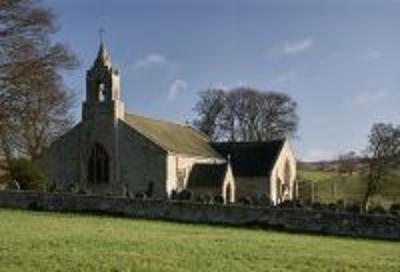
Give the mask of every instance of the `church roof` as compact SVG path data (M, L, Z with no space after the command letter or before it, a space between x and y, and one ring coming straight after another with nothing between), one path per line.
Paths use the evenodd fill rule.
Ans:
M190 189L210 187L222 187L225 177L228 165L226 162L222 164L197 164L193 165L193 166L188 179L188 183L187 187Z
M126 112L124 121L131 127L133 128L155 143L167 150L175 153L191 155L209 158L222 158L220 154L215 151L210 144L210 141L208 137L202 134L191 127L182 125L167 121L162 121Z
M272 170L284 145L285 140L275 140L277 141L261 142L224 142L212 143L212 146L225 157L230 156L230 160L234 176L245 177L268 176Z

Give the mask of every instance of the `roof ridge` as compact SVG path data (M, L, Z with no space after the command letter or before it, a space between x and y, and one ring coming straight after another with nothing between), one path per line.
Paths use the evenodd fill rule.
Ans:
M128 112L125 112L125 114L132 115L149 120L154 121L166 123L173 125L179 126L185 128L191 128L191 126L187 126L183 124L169 120L162 119L151 117L150 117L140 114Z
M211 144L231 144L244 145L261 144L266 144L276 142L281 142L283 143L287 140L284 138L280 139L279 139L267 141L219 141L211 142Z

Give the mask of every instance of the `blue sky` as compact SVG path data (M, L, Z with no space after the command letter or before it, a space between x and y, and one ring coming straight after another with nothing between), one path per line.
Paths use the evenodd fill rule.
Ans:
M400 0L305 0L301 1L279 0L274 1L146 0L141 1L125 0L44 0L44 4L54 9L61 28L55 39L67 43L78 56L81 62L80 68L65 75L66 83L78 93L76 115L78 121L80 112L80 103L85 93L85 71L92 64L99 45L98 28L105 28L104 38L113 62L121 69L123 99L129 111L182 122L193 119L193 107L197 99L197 93L210 87L234 87L242 85L288 93L299 103L300 126L297 137L291 141L299 159L314 160L335 158L340 152L364 149L371 124L379 121L400 123Z

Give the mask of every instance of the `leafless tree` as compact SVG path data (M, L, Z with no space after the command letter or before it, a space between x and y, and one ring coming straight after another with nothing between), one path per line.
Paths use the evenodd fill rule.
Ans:
M220 128L222 113L224 110L226 96L224 91L220 89L209 89L209 90L199 93L200 99L195 106L195 110L200 118L194 120L193 124L201 131L213 139L217 139L222 136L221 133Z
M50 35L57 31L55 24L55 17L50 10L41 6L34 0L0 0L0 105L1 109L0 116L0 136L1 148L8 161L16 154L23 154L34 159L38 157L54 136L60 135L70 121L69 111L71 104L71 97L63 83L60 71L72 69L77 66L77 61L74 55L62 44L51 42Z
M368 210L370 199L380 192L385 182L393 177L394 169L400 164L400 127L395 127L391 124L377 123L372 128L369 137L369 144L367 150L367 174L366 178L367 186L364 198L364 202L363 205L365 210Z
M288 95L280 93L267 91L263 92L252 88L241 87L228 91L212 89L200 94L200 99L195 106L195 110L199 117L193 122L196 127L208 135L214 140L245 141L265 141L294 136L297 129L298 121L298 117L296 113L297 105Z
M354 172L356 170L358 161L357 159L357 155L354 151L350 151L343 154L339 155L338 160L338 171L340 175L345 174L347 174L351 176Z

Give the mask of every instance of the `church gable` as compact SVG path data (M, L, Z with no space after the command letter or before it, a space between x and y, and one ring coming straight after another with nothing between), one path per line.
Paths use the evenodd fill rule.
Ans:
M295 183L296 175L296 160L292 151L288 143L286 142L279 155L276 162L274 167L271 173L271 197L274 203L278 203L295 198L296 194L296 187Z
M165 197L166 193L167 159L167 151L147 138L142 134L134 129L125 122L120 121L118 126L119 134L118 140L119 144L118 153L119 166L120 170L119 182L123 187L123 192L133 195L140 193L145 193L154 197Z
M188 179L187 188L197 197L205 197L205 195L211 195L215 198L216 197L222 197L224 203L229 203L234 202L235 198L235 181L231 169L229 162L223 163L198 163L193 166Z

